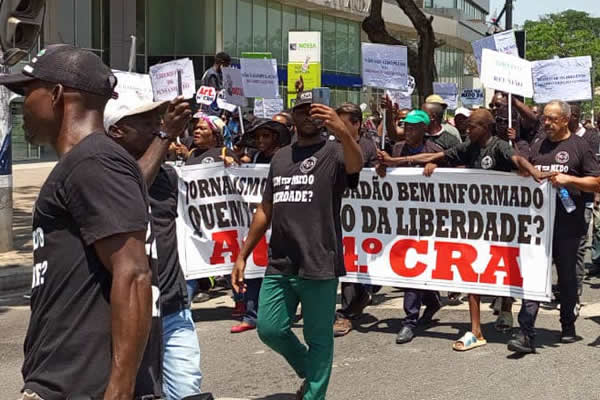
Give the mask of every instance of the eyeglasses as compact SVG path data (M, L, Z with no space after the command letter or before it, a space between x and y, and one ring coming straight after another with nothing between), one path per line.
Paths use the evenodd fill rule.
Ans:
M555 117L543 115L541 118L542 120L542 122L546 122L557 123L562 119L562 116L555 116Z

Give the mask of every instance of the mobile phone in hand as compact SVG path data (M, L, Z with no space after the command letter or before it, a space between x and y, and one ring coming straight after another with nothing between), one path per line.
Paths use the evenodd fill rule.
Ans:
M330 88L326 87L322 87L318 88L313 88L312 91L312 103L315 104L322 104L328 106L330 105Z

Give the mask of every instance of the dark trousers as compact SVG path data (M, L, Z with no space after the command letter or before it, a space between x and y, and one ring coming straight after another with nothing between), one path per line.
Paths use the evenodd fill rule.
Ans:
M572 327L576 321L575 309L577 302L577 252L580 246L582 238L577 236L576 238L560 239L555 239L553 243L553 258L556 266L558 278L558 284L560 292L560 321L563 330ZM518 319L521 330L524 334L530 337L535 337L535 323L539 308L539 302L524 299L519 314Z
M583 282L585 275L585 271L586 261L587 256L591 256L592 248L593 215L593 209L586 206L585 213L585 219L588 229L587 234L581 238L580 245L577 254L577 279L579 295L582 293Z
M259 295L261 287L263 280L262 278L257 278L253 279L244 280L247 286L246 291L244 294L244 299L246 307L246 311L243 317L243 321L251 325L256 326L257 315L258 313Z
M362 298L363 296L367 295L367 290L364 284L356 283L350 283L342 282L341 285L341 309L337 311L337 316L344 318L352 318L356 316L352 314L352 308L355 302Z
M402 323L403 326L408 327L412 329L416 328L420 312L421 305L428 307L439 307L440 303L440 292L434 291L411 289L405 289L404 294L404 311L406 315Z

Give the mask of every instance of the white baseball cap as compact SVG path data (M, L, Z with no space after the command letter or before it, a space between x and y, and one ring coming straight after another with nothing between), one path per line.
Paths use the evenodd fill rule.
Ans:
M141 114L159 109L166 106L168 102L164 101L158 102L153 102L152 86L148 75L132 73L120 71L113 71L117 79L117 84L114 90L118 94L118 99L111 99L108 101L104 111L104 127L106 131L115 124L125 117Z
M455 116L462 115L468 118L471 116L472 112L472 111L464 107L461 107L455 110Z

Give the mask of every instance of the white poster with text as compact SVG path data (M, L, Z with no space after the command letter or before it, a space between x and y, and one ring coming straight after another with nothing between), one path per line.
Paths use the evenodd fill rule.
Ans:
M362 72L363 86L386 89L405 90L408 86L408 75L407 48L404 46L384 45L380 44L362 43Z
M481 81L486 88L494 89L530 98L533 96L532 63L521 58L496 52L488 49L484 49L482 59Z

